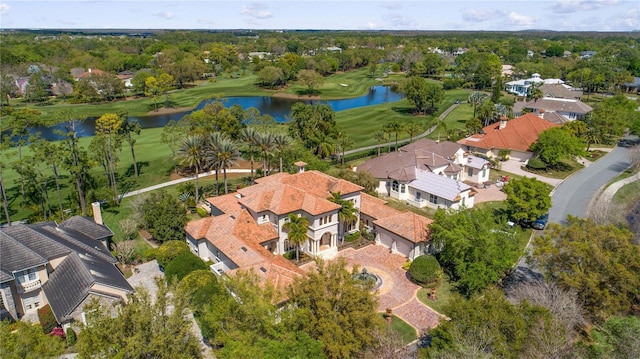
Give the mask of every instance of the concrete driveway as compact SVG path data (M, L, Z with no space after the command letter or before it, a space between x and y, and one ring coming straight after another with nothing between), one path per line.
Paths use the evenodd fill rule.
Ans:
M416 296L419 286L411 282L407 277L406 272L401 267L407 260L404 256L390 253L389 249L382 246L370 245L357 250L351 248L341 251L336 258L341 257L345 258L350 265L357 265L361 268L366 267L368 272L376 274L381 277L383 282L379 290L379 300L378 311L382 312L389 308L393 309L393 313L415 328L418 334L427 329L436 327L443 316L438 313L418 300Z
M522 161L511 159L510 160L502 162L502 171L503 171L526 177L532 177L551 185L555 187L562 182L562 179L551 178L536 174L532 173L526 171L521 168L524 164Z

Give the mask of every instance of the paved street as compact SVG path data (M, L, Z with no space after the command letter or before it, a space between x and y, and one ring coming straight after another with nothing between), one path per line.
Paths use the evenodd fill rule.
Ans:
M629 148L618 146L603 157L589 166L571 176L557 186L552 197L552 207L550 211L550 222L564 223L568 214L580 217L585 217L594 198L599 192L601 188L605 185L613 178L625 170L630 164Z

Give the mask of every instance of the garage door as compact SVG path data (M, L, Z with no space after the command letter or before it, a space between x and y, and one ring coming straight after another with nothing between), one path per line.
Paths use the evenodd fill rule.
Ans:
M399 238L396 245L397 251L397 252L403 255L408 257L413 247L412 243L406 240L400 239Z

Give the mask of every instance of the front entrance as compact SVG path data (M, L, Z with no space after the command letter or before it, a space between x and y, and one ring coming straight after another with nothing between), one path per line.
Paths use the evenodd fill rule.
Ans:
M331 244L331 240L332 236L330 232L327 232L323 234L320 240L320 251L330 248Z

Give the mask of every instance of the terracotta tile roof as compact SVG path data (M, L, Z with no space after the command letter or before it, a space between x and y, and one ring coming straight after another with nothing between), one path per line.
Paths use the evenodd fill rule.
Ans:
M98 69L89 69L91 70L82 73L76 76L77 79L84 79L89 77L92 75L102 75L106 73L106 72L103 71Z
M389 217L379 219L373 222L375 225L416 243L427 241L430 241L428 225L433 222L432 220L409 211L405 211Z
M375 219L379 219L394 216L402 212L386 205L387 202L383 200L370 195L365 193L361 193L361 201L360 210L361 214L366 215Z
M510 149L524 152L528 151L530 147L538 138L539 134L547 129L560 126L540 118L536 115L530 113L508 121L505 128L499 129L500 123L495 123L483 128L483 134L476 134L458 141L459 144L480 148L489 149Z
M282 183L289 185L322 198L328 198L332 192L339 192L343 195L356 192L362 191L364 188L348 181L336 178L320 172L313 170L289 176L283 179L282 178Z
M235 214L239 213L242 208L238 201L237 197L238 193L230 193L230 194L207 198L206 200L211 204L224 213L229 214Z

